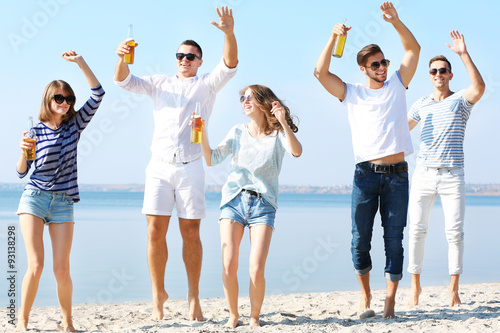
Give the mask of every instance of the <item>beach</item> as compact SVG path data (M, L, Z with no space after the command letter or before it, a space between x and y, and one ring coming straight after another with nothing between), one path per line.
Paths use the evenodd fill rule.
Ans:
M365 332L500 332L500 282L495 283L465 284L460 287L461 306L448 307L448 290L446 286L432 287L424 287L418 306L411 307L407 305L410 288L400 288L397 292L396 319L383 319L382 314L385 295L385 289L372 290L372 308L376 313L376 317L360 320L356 314L360 295L358 291L348 291L278 295L272 295L265 298L261 314L261 328L254 330L248 329L250 307L248 297L240 297L239 304L241 325L234 329L224 327L228 314L224 298L200 299L205 318L204 322L194 322L187 319L187 300L168 300L164 306L165 319L156 322L150 319L152 308L150 302L145 302L110 304L89 304L73 306L73 317L75 330L85 332L250 332ZM55 331L61 318L59 308L54 306L47 307L34 307L29 324L30 331L41 332ZM7 312L4 307L0 312L2 332L12 332L14 327L6 322Z

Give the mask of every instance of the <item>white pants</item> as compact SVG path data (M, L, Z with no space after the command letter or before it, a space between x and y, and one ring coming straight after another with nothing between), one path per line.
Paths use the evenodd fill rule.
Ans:
M424 255L424 245L427 232L430 214L437 195L439 194L445 218L445 231L448 244L448 266L450 275L462 274L463 270L464 238L465 196L464 168L431 168L423 166L418 163L412 179L409 202L409 218L410 224L409 237L409 261L408 272L412 274L420 274L422 269L422 263Z

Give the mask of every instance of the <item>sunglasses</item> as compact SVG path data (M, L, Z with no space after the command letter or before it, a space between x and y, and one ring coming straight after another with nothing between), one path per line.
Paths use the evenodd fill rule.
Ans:
M246 96L242 95L240 97L240 102L243 103L246 101L250 102L253 99L251 95Z
M369 67L374 71L376 71L382 65L387 68L390 64L390 60L386 59L384 59L379 62L378 61L372 62L373 63L369 66L365 66L365 67Z
M200 58L198 55L191 53L186 54L184 53L176 53L176 56L177 60L181 60L185 57L186 57L188 61L192 61L196 58L195 57L201 60L201 56Z
M57 104L62 104L64 100L69 105L71 105L76 102L74 101L76 100L75 96L71 96L71 95L66 97L60 94L55 94L57 95L53 95L52 97Z
M445 74L449 71L448 70L447 68L440 68L438 69L434 68L429 70L429 74L435 76L439 71L439 74Z

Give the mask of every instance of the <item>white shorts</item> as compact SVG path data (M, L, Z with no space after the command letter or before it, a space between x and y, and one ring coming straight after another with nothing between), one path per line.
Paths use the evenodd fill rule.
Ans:
M185 164L181 163L170 163L161 161L153 156L146 170L146 177L144 199L142 213L148 215L152 215L171 216L175 204L178 217L186 219L200 219L205 217L205 175L202 160L200 159Z

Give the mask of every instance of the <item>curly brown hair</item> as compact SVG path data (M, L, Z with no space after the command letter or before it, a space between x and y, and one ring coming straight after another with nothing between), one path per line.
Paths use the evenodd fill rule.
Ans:
M250 89L255 104L264 112L267 122L267 127L265 133L267 135L269 135L275 131L276 131L276 135L279 131L283 131L283 127L276 117L270 112L272 108L272 102L278 101L283 107L285 111L285 118L288 125L293 133L298 132L298 127L294 124L293 118L297 118L291 116L290 110L274 93L271 89L265 86L261 85L253 84L255 85L250 85L240 90L240 95L244 95L246 90Z

